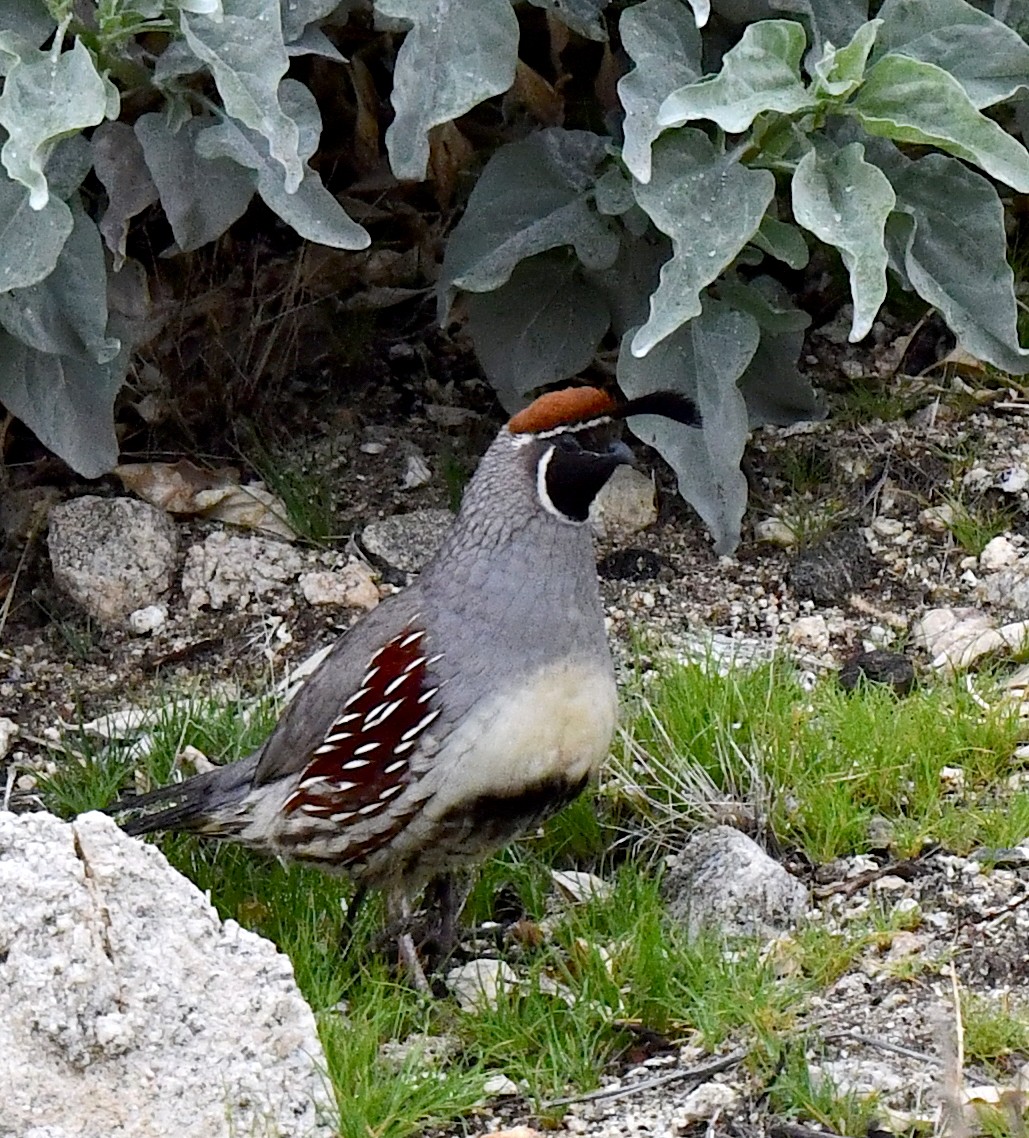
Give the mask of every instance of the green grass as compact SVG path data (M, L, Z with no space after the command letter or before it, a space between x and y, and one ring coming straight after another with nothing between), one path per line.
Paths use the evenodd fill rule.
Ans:
M325 545L338 534L336 487L338 479L333 472L331 463L321 465L313 459L303 462L284 445L267 443L251 431L246 437L244 448L245 457L260 476L266 487L280 499L285 510L285 519L300 537L315 545Z
M789 666L776 664L720 677L713 667L670 667L626 695L624 738L602 787L553 819L542 833L507 849L483 868L465 914L470 923L523 913L539 935L500 946L521 980L491 1008L468 1014L451 1001L423 998L398 982L390 960L372 949L383 919L381 904L373 901L357 916L352 942L341 952L342 911L352 891L345 881L181 835L160 839L170 860L209 894L221 913L272 939L292 958L299 985L315 1012L330 1074L340 1103L339 1133L350 1138L404 1138L466 1117L482 1100L486 1075L501 1071L518 1084L527 1100L522 1112L556 1123L562 1112L547 1105L569 1094L588 1092L630 1055L642 1034L705 1047L747 1047L751 1072L776 1112L862 1134L876 1105L811 1077L798 1018L810 1000L870 954L882 955L893 931L920 919L876 905L841 931L812 921L774 947L743 943L729 951L712 935L691 943L666 916L660 890L660 856L698 822L733 820L819 862L866 850L871 819L886 818L901 856L934 841L957 851L1010 844L1029 833L1029 796L1003 790L1021 734L1012 714L982 707L997 702L987 686L974 696L958 684L924 688L904 699L872 687L845 694L829 679L807 692ZM172 777L176 755L190 744L218 762L242 757L265 736L275 716L274 706L191 697L169 699L148 728L147 747L100 746L95 739L77 737L39 788L50 806L64 815L107 804L124 787L158 785ZM969 1004L965 1014L968 1056L993 1062L1026 1050L1029 1028L1020 1009ZM550 880L552 867L590 869L611 884L610 895L576 906L558 900ZM413 1052L400 1066L382 1053L382 1045L414 1034L450 1038L450 1057L433 1063ZM966 779L960 795L939 777L943 766L961 767Z
M949 498L946 503L951 507L952 515L946 525L954 539L967 553L978 557L993 538L1009 532L1017 520L1017 511L1007 506L982 498L974 502L957 498Z

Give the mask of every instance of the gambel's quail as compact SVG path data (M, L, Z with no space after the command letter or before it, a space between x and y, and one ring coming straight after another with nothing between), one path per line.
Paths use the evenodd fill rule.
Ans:
M426 883L473 864L564 806L582 791L608 753L616 719L616 692L587 519L591 502L619 464L633 461L625 444L596 442L606 425L634 414L656 414L695 426L699 420L691 402L664 392L621 403L597 388L579 387L545 394L509 421L484 455L443 545L414 584L382 603L343 635L286 710L266 742L248 758L114 806L133 813L123 827L133 835L168 829L187 830L229 840L350 877L360 886L386 890L392 915L403 918ZM411 944L401 940L406 964L419 975Z

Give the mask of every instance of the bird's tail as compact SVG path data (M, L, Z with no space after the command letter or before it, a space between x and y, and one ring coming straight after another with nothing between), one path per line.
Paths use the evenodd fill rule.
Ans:
M164 830L190 831L218 835L230 836L246 822L239 808L251 786L258 757L256 753L246 759L221 766L178 783L141 795L130 795L116 801L104 812L117 816L121 828L130 835L137 836Z

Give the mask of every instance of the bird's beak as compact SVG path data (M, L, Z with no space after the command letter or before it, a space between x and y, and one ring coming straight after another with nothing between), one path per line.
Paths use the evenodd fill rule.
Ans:
M606 452L616 463L629 465L638 469L638 465L635 457L629 447L622 440L616 440L609 445Z

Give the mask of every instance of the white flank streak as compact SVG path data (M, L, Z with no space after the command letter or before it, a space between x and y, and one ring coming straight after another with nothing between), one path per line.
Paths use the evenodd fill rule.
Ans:
M399 792L404 788L399 784L395 784L383 790L379 796L380 800L385 800Z
M442 659L445 653L437 653L426 660L427 667L436 663Z
M366 743L359 747L355 748L354 752L355 756L368 753L378 748L381 744L378 741Z
M325 740L325 743L337 743L343 741L352 737L352 732L342 731L328 735Z
M430 689L428 689L419 697L417 701L419 704L423 704L429 701L432 697L436 695L439 690L439 686L437 686Z
M384 694L388 696L392 695L400 686L410 678L409 675L410 669L405 669L405 671L397 678L390 682L384 690Z
M346 811L339 813L333 814L329 816L329 820L335 823L343 823L348 821L356 815L356 811Z
M339 718L334 725L333 730L343 727L361 717L360 713L353 712L345 715Z
M416 744L412 741L399 743L394 747L393 752L396 755L402 755L414 748ZM390 771L393 767L387 767L386 772Z
M404 700L402 699L388 704L380 705L381 709L381 713L374 716L368 716L364 726L364 730L369 730L373 728L377 728L403 704Z
M404 648L408 647L416 643L425 636L425 631L416 631L400 641L399 647Z
M365 759L353 759L343 764L341 768L343 771L360 769L370 765L370 761Z
M401 740L406 742L415 738L433 722L440 714L440 709L436 709L425 716L417 724L402 735Z
M307 778L303 780L298 784L297 791L305 790L311 787L328 781L329 776L321 775Z
M382 808L386 804L381 799L360 808L358 812L362 815L370 814Z
M320 755L334 752L337 749L335 745L331 744L324 744L315 749L314 755Z
M345 793L357 787L359 783L343 780L331 782L331 789L337 793Z
M386 766L382 773L387 775L394 773L406 767L407 765L407 760L401 759ZM409 746L412 744L406 744L403 746Z
M369 694L369 689L362 687L344 702L344 707L347 707L363 698Z
M378 704L365 715L365 730L369 726L374 719L385 711L388 706L388 701Z
M368 686L376 675L380 670L380 667L376 666L370 668L362 680L362 686Z

